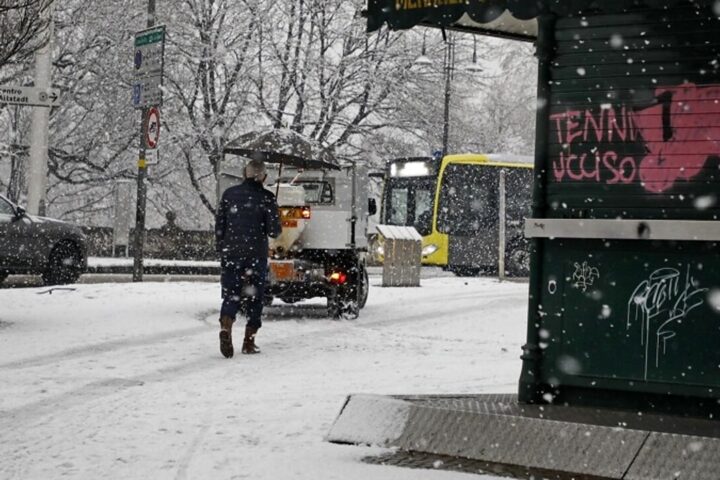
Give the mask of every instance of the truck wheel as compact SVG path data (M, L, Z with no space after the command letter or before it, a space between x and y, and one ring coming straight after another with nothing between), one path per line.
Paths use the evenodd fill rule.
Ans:
M265 295L263 298L263 305L267 307L272 305L274 298L274 297L269 295Z
M73 243L61 243L55 246L51 252L48 264L46 271L42 274L42 278L45 285L53 285L75 283L78 279L81 273L81 266L82 258L79 250Z
M7 272L0 272L0 284L1 284L6 280L9 275Z
M341 292L337 292L333 295L328 297L328 313L331 318L336 319L343 319L352 320L358 318L360 308L357 299L349 299L346 295Z
M359 309L363 309L366 305L369 295L370 284L369 283L369 277L367 269L363 265L360 268L360 284L358 285L359 295Z

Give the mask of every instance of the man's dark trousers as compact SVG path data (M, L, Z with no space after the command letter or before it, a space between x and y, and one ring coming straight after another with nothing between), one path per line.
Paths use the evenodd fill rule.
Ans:
M221 263L222 270L221 275L222 294L223 302L221 309L221 316L228 316L235 319L241 303L245 301L247 305L248 327L259 329L261 325L261 319L267 270L267 258L249 257L223 257Z

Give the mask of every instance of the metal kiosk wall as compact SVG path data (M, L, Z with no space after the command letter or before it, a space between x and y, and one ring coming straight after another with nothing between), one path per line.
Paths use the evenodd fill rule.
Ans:
M536 171L542 173L535 184L534 215L526 224L526 235L535 237L528 340L524 350L520 392L521 401L603 405L702 414L717 412L720 383L720 261L718 254L720 203L720 22L711 2L647 2L608 2L600 9L580 10L572 15L547 13L539 17L540 98Z

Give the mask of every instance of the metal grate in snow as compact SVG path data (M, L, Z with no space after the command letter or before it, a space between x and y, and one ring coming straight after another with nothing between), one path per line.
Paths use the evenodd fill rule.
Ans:
M717 423L712 421L656 415L639 415L635 412L603 409L518 404L514 395L434 396L401 396L389 397L361 395L351 396L328 436L329 441L341 443L364 443L396 448L399 456L379 459L375 463L433 468L441 464L427 464L429 458L451 457L452 462L442 461L445 467L462 465L475 471L481 470L528 477L528 472L548 478L654 480L661 478L689 478L700 480L716 480L720 465L720 439L698 435L682 435L666 431L704 432L713 436L718 433ZM653 430L660 425L665 431ZM404 457L401 452L413 454Z

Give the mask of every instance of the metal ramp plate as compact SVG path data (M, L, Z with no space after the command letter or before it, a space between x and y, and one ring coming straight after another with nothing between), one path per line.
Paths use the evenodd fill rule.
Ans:
M720 436L716 422L693 419L682 419L638 414L633 412L571 407L519 405L514 395L432 396L384 397L380 396L354 395L349 398L327 437L330 442L371 444L395 448L401 451L462 459L487 465L503 465L519 471L554 472L591 478L641 480L678 479L717 480L720 469L720 439L712 437ZM699 433L703 435L683 435L645 428L655 425L685 433Z
M651 433L632 466L625 479L630 480L660 480L668 479L717 480L720 476L720 440L712 438L682 435Z

